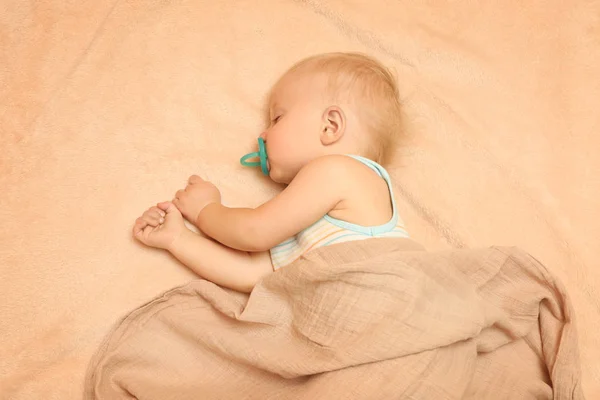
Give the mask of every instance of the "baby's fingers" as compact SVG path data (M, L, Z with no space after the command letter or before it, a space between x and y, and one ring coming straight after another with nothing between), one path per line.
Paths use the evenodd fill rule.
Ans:
M145 212L142 217L142 218L147 224L152 226L155 227L164 222L164 212L156 207L153 207Z
M192 175L188 180L188 184L192 184L204 182L204 180L197 175Z
M137 237L142 234L143 231L146 226L148 226L148 225L145 220L141 217L137 219L136 220L136 221L133 228L133 234L136 238Z
M144 228L136 230L134 235L135 239L148 246L152 246L152 244L150 240L150 236L155 228L147 224Z
M164 217L166 215L165 211L164 211L157 206L154 206L149 209L150 210L154 211L152 212L156 212L162 217Z
M175 193L175 197L173 198L180 200L185 194L185 190L181 189L179 190Z
M143 214L145 214L153 218L162 218L167 214L163 210L156 206L154 206L150 208Z

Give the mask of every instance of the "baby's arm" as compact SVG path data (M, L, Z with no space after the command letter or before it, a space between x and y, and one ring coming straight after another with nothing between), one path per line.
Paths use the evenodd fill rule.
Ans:
M186 228L180 211L170 202L162 202L148 209L136 222L133 228L133 234L135 238L146 245L167 250L186 266L202 277L220 285L244 292L250 292L259 280L273 271L269 252L250 253L229 248L208 238L193 232Z
M273 271L269 252L250 253L230 248L193 232L186 228L182 233L171 245L168 249L178 260L200 276L219 285L243 292L250 292L261 279Z
M208 204L199 214L195 224L205 233L226 246L245 251L266 251L311 225L334 208L344 197L343 187L347 157L333 155L321 157L307 164L296 176L286 189L273 199L255 209L241 208L229 208L217 203Z

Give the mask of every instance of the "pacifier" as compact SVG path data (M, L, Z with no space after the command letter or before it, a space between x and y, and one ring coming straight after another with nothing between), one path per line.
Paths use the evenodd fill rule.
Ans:
M264 175L268 176L269 172L267 164L268 157L267 156L265 144L264 139L259 137L258 142L259 151L257 152L249 153L243 156L240 160L240 162L243 166L254 167L260 166L262 171ZM259 158L259 161L246 161L252 158Z

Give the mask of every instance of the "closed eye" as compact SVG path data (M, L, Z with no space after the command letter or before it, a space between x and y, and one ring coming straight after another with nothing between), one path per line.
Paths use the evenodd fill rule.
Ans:
M278 116L274 118L273 118L271 122L274 124L275 124L279 121L282 116L280 115Z

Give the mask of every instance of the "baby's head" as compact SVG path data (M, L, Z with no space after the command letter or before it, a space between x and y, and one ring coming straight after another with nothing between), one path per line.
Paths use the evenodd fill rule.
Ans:
M269 159L271 178L276 182L289 183L303 166L317 157L332 154L351 154L360 155L380 163L388 161L400 133L401 111L397 85L391 73L377 61L365 55L354 53L327 53L305 59L294 65L281 77L272 90L269 101L270 126L260 136L265 140Z

